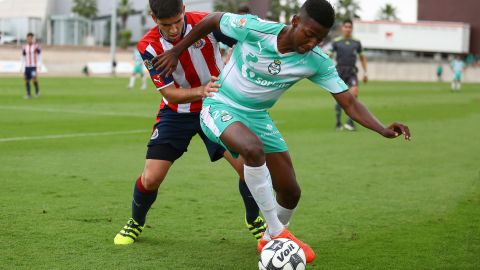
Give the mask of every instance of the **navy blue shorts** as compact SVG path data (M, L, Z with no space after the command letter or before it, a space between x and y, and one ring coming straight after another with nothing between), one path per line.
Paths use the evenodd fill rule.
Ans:
M24 74L24 78L27 80L31 80L32 78L36 78L37 76L37 68L35 67L26 67L25 70Z
M208 139L201 129L200 124L199 113L179 113L175 112L166 106L165 108L161 109L159 113L159 122L155 124L151 138L148 144L149 150L155 148L152 146L164 145L168 144L180 152L180 156L173 159L175 159L181 156L182 153L187 152L187 149L193 136L198 135L200 136L204 143L208 152L211 161L215 161L223 157L225 150L222 146L213 142ZM170 160L169 158L153 158L156 159L163 159ZM147 159L151 158L147 151Z

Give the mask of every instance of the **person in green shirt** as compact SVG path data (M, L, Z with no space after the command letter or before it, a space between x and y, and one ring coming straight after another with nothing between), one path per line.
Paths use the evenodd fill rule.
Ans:
M267 223L268 227L257 247L259 253L269 240L280 238L289 238L299 244L305 252L307 263L314 260L315 252L306 244L296 238L287 229L300 197L301 191L296 179L294 170L285 141L267 112L284 92L297 82L306 78L328 91L351 118L360 124L387 138L395 138L402 135L406 140L410 140L410 132L407 126L399 123L394 123L386 127L373 116L348 90L348 86L341 80L331 59L317 46L327 35L335 20L335 13L330 3L325 0L307 0L302 6L299 13L292 18L290 25L265 21L252 15L239 15L228 13L212 13L195 26L189 34L171 49L156 57L153 62L155 67L161 74L167 76L175 70L178 64L179 55L201 37L215 30L219 30L224 34L238 41L231 59L218 78L213 77L207 87L218 88L212 97L205 98L200 118L202 129L210 139L223 145L234 155L241 155L245 160L244 171L245 180ZM272 190L272 184L276 194L276 199Z

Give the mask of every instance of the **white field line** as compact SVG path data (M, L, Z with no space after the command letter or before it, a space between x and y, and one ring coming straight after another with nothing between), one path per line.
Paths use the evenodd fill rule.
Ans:
M0 142L23 141L35 140L54 139L72 138L79 137L105 136L122 135L127 134L131 134L144 133L146 137L147 135L148 137L148 130L132 130L128 131L119 131L105 132L83 133L60 134L53 135L35 136L16 137L4 138L0 138Z
M155 116L155 114L150 115L142 114L131 113L117 112L104 112L86 109L87 110L70 110L46 108L27 107L23 106L0 106L0 110L11 110L34 111L42 112L59 113L66 113L83 114L90 115L113 116L136 117L152 118L152 120Z

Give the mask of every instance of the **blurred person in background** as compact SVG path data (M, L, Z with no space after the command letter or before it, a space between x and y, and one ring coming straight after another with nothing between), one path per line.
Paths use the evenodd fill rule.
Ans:
M443 74L443 67L441 63L439 63L436 70L437 81L440 82L444 81L443 80L442 76Z
M37 73L41 65L41 49L39 45L34 41L34 33L28 33L26 39L27 43L22 46L22 67L21 69L24 73L24 77L26 89L26 93L25 99L29 99L32 98L30 81L34 81L33 82L35 89L35 97L40 97Z
M128 88L131 89L134 87L137 75L140 75L142 82L141 90L145 90L147 85L146 84L146 76L143 69L143 60L139 52L136 48L133 55L134 65L129 81Z
M461 58L460 55L456 55L454 60L451 61L450 66L453 72L453 77L451 85L451 91L454 92L460 91L461 87L461 80L463 73L465 69L465 64Z
M336 38L332 44L331 52L329 53L331 57L334 56L337 64L336 67L340 77L348 86L351 93L357 98L358 96L358 82L357 75L358 69L356 66L357 56L359 56L364 75L363 78L364 83L368 82L367 71L367 60L363 53L361 42L352 37L353 23L351 20L347 19L342 24L341 30L342 32L342 36ZM355 131L356 129L353 120L349 117L345 125L342 125L341 115L342 111L341 107L338 103L335 105L336 117L336 129L341 130L344 128L350 131Z

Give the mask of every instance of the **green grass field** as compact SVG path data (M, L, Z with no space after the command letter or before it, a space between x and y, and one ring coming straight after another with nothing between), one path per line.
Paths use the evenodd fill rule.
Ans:
M42 97L24 101L24 88L21 78L0 78L0 216L2 231L0 235L0 269L257 269L256 243L243 224L243 206L238 191L237 176L224 160L211 164L198 137L193 140L188 152L175 164L163 185L148 219L148 225L137 244L126 247L113 246L113 238L129 217L133 184L143 167L146 145L160 98L155 91L126 90L127 78L41 78ZM372 82L361 87L361 100L386 124L398 120L409 125L413 138L410 143L401 139L389 140L363 128L354 133L334 131L333 98L305 80L288 92L270 113L288 142L302 191L302 198L290 229L317 250L318 258L307 269L480 269L480 84L464 84L461 93L450 93L448 84L424 83Z

